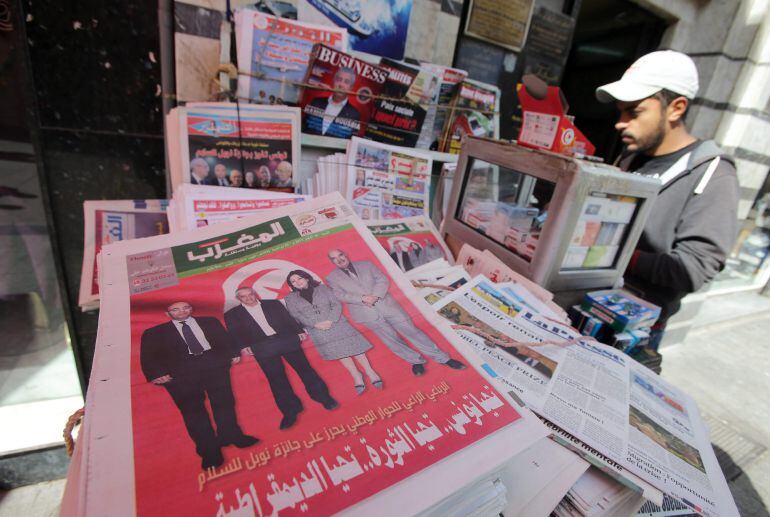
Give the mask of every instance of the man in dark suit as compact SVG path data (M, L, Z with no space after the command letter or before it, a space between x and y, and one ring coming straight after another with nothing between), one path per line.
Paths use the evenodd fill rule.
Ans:
M180 411L189 435L195 444L197 453L202 457L202 468L217 467L223 463L222 446L232 445L243 448L256 444L259 440L243 433L237 421L229 371L231 363L239 362L240 358L234 350L230 336L218 319L211 317L192 318L193 307L187 302L179 301L168 306L166 311L171 321L146 329L141 337L140 360L143 372L148 381L166 389ZM216 432L212 426L205 404L208 397L216 427Z
M210 169L208 162L202 158L196 157L190 161L190 182L194 185L206 185L208 184Z
M288 363L300 377L309 396L328 410L335 409L338 405L329 392L327 385L310 364L301 346L301 341L305 336L304 331L279 300L260 300L255 291L248 286L237 290L235 295L241 304L229 310L224 315L227 327L235 340L239 351L248 355L253 355L267 378L276 404L283 415L279 429L287 429L295 423L298 415L303 409L302 403L294 391L286 374L284 360Z
M359 132L360 126L360 113L348 101L348 92L352 92L356 81L356 72L350 67L339 67L333 79L333 86L334 92L328 97L319 97L312 100L304 109L305 116L303 120L303 131L307 133L316 134L348 139Z

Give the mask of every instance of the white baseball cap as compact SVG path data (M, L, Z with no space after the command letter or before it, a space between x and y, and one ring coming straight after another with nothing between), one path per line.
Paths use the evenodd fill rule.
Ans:
M642 56L628 68L620 80L612 83L601 86L596 89L596 97L601 102L611 102L615 101L634 102L647 98L664 89L680 94L689 99L693 99L697 93L699 87L698 74L695 64L689 56L675 51L667 50L653 52Z

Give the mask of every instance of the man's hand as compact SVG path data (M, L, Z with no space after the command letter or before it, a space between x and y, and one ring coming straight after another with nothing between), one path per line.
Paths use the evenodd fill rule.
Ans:
M374 295L366 295L362 296L362 302L366 305L372 308L379 299L379 297Z
M254 353L250 346L245 348L241 349L241 354L242 356L245 352L245 355L252 356L254 355Z
M299 333L298 336L300 340L301 341L305 341L303 340L307 339L308 335L306 332L301 332L303 333Z
M168 375L168 374L151 380L151 384L152 383L156 385L162 385L166 383L171 381L172 379L171 375Z
M332 321L328 320L317 323L317 324L314 325L315 328L321 330L328 330L330 329L332 325Z
M240 356L236 356L236 357L231 358L231 365L233 365L237 364L241 361L241 357Z

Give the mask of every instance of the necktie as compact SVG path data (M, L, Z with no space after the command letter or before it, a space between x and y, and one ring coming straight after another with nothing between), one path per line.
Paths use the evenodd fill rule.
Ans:
M194 334L192 330L186 322L181 322L182 333L185 340L191 353L196 356L201 355L204 351L203 347L199 341Z

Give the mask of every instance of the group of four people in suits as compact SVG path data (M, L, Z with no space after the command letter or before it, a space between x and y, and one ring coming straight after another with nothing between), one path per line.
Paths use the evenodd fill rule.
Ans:
M352 319L370 330L396 355L410 364L413 375L424 375L426 357L454 369L464 369L465 365L445 353L422 331L389 293L390 282L385 274L371 261L351 261L344 251L332 248L327 255L336 268L326 277L326 284L322 284L305 271L296 270L289 273L286 279L291 291L284 300L261 300L252 287L240 287L235 294L239 305L224 313L226 327L215 317L193 317L193 306L186 301L174 301L165 309L170 321L145 330L141 338L140 359L143 372L148 381L165 388L180 411L188 433L202 459L203 469L223 464L221 448L230 445L242 448L256 444L258 439L243 432L237 421L229 373L230 366L239 362L242 356L253 356L266 377L276 404L283 416L279 428L286 429L293 426L304 406L287 379L285 362L298 374L309 396L329 411L339 407L326 384L307 359L301 345L308 333L322 358L326 360L339 360L353 378L356 394L365 391L364 377L356 365L360 366L374 388L383 389L383 381L366 357L373 344L343 316L342 303L348 305ZM205 404L207 396L216 428L212 425Z

